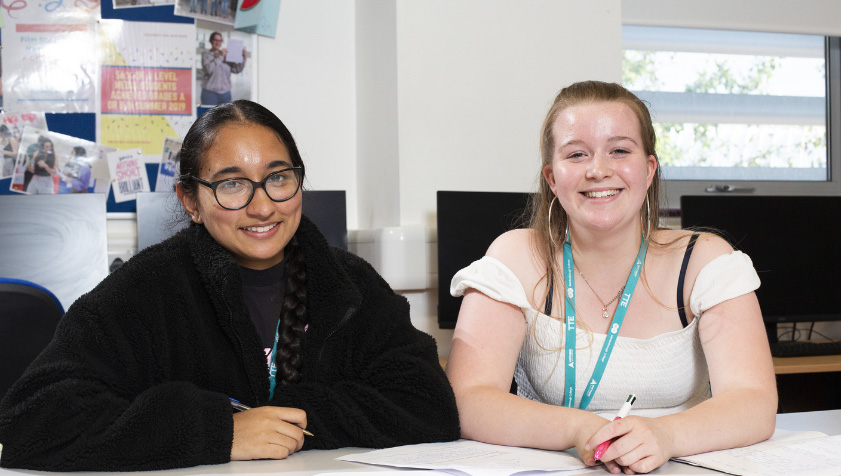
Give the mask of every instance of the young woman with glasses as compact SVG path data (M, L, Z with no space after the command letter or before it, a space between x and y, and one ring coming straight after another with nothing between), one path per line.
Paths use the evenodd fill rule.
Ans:
M70 307L47 350L38 358L0 404L0 438L3 466L53 470L150 470L250 459L281 459L301 449L321 449L347 446L378 447L456 439L460 436L454 397L438 361L434 339L411 327L408 302L394 292L367 262L345 251L330 247L315 226L301 213L304 166L292 135L274 114L252 101L238 101L206 111L186 134L181 151L177 194L192 222L190 226L164 242L139 253Z

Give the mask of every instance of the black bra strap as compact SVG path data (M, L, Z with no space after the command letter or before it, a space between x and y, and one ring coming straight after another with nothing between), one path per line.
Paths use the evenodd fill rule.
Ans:
M544 308L544 314L550 317L553 303L552 299L554 282L554 276L551 276L550 279L548 291Z
M690 239L686 249L681 268L678 282L677 293L677 306L681 322L684 328L687 327L688 324L684 308L684 285L685 275L692 252L696 241L699 236L698 232L693 234Z

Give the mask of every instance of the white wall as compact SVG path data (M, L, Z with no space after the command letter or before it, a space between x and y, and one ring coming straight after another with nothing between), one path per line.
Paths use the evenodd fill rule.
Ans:
M508 0L405 0L397 3L399 160L400 164L400 223L435 226L435 190L531 191L539 168L538 143L539 129L546 111L560 88L574 81L586 79L621 80L620 4L618 0L576 1Z
M355 42L355 3L347 0L284 0L281 4L276 38L258 37L258 100L282 119L294 136L307 168L307 185L314 190L347 190L349 227L357 227L356 181L357 161L356 89Z
M357 138L358 167L356 171L358 216L358 229L374 229L400 225L398 122L397 46L396 3L390 0L356 0L356 22Z
M403 0L396 2L397 64L397 104L400 225L436 226L436 190L505 191L531 191L539 168L538 138L541 122L556 93L565 85L582 79L621 80L621 25L619 0L565 1L519 0ZM414 325L436 337L441 355L448 355L453 331L437 329L437 289L402 291L410 301ZM436 276L435 261L430 259L430 272ZM430 248L429 257L437 256Z

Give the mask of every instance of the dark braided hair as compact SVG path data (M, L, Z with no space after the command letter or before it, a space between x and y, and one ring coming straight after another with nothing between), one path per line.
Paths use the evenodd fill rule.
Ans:
M296 383L301 379L300 369L303 361L302 346L307 318L306 308L307 298L307 279L304 255L294 237L286 248L285 280L285 294L281 309L280 327L276 359L281 384Z
M292 135L279 118L265 107L247 100L238 100L231 103L221 105L207 111L194 123L185 136L178 158L180 168L179 172L178 185L184 195L195 199L197 195L197 183L191 179L193 175L198 176L205 153L211 146L221 128L229 124L253 124L265 126L274 131L286 148L294 166L301 166L301 182L305 176L304 164ZM282 384L295 383L301 380L300 370L303 362L302 345L307 317L306 309L307 295L305 258L294 236L284 249L286 263L285 272L286 277L284 298L281 309L278 348L274 357L278 368L278 377Z

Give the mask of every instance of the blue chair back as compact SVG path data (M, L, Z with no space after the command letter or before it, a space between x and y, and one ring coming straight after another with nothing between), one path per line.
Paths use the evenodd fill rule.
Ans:
M29 365L51 341L57 325L64 312L63 306L54 294L44 287L26 280L7 278L0 278L0 364L0 397L1 399Z

